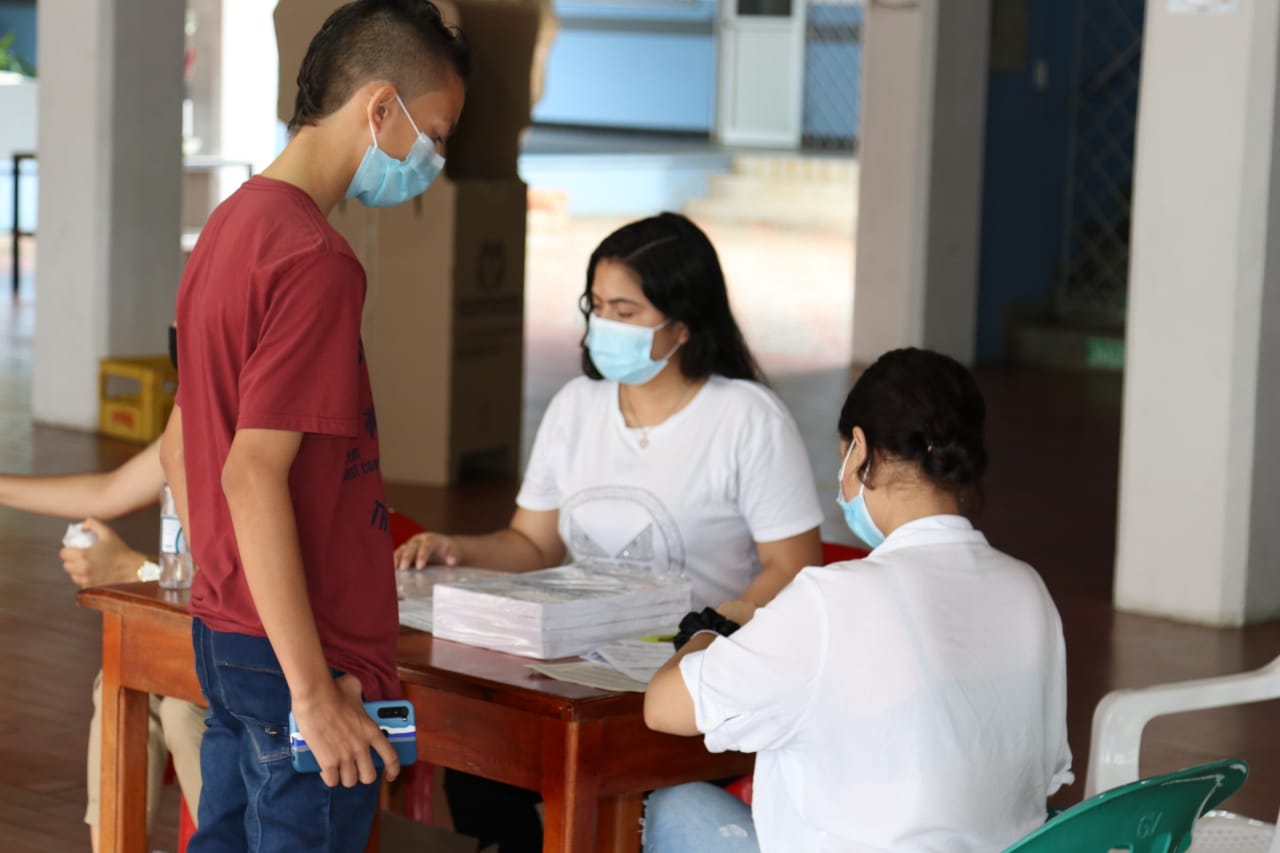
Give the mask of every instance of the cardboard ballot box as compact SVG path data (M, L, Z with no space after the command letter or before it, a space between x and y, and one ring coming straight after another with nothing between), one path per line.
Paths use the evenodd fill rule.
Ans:
M539 18L538 6L509 0L463 0L439 4L447 23L460 25L472 48L472 72L462 117L446 151L446 172L419 198L394 208L367 209L351 199L338 206L329 217L365 265L368 285L363 331L378 415L383 474L386 480L436 485L453 482L468 464L513 474L518 466L523 374L523 305L527 188L518 178L519 136L530 120L530 73ZM279 116L286 122L293 114L297 72L310 40L341 0L280 0L275 15L280 61Z
M378 412L382 470L388 480L434 484L454 481L467 460L513 473L518 465L523 375L523 302L526 190L520 182L472 180L457 183L441 179L417 200L391 209L371 210L349 200L331 214L331 221L348 240L366 268L368 283L364 322L364 339Z

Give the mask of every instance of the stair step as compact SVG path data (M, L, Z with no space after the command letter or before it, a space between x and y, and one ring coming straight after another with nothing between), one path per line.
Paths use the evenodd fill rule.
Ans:
M685 212L693 218L725 222L775 225L780 227L836 230L852 234L856 226L857 208L852 199L843 203L816 201L788 201L762 199L754 203L745 203L741 199L717 197L690 200L685 206Z
M830 181L797 180L775 177L766 177L730 173L708 176L709 195L714 198L734 199L746 202L794 201L808 203L856 204L857 183L853 180Z
M784 155L740 155L733 158L732 170L738 174L766 178L781 178L802 181L828 181L844 183L857 182L859 172L858 161L851 157L832 157Z

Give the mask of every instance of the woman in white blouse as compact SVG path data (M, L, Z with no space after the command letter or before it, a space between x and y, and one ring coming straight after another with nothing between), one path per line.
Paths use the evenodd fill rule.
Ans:
M714 786L699 783L656 792L647 804L645 853L737 851L847 851L857 853L996 853L1044 822L1046 797L1071 779L1065 720L1065 654L1059 615L1034 569L994 549L970 523L987 459L983 438L985 403L970 373L954 360L932 352L908 349L887 353L862 375L844 403L839 425L843 451L839 498L851 530L874 549L864 560L806 570L730 637L711 632L696 634L650 683L645 704L646 721L654 729L682 735L703 734L708 750L756 752L753 809Z
M732 620L771 600L803 567L822 561L818 528L822 518L808 458L792 416L767 387L733 317L718 256L706 235L684 216L668 213L625 225L604 240L590 258L580 307L586 322L582 356L583 376L571 381L552 399L539 428L509 527L480 537L422 533L396 551L397 565L422 567L432 562L525 572L560 565L568 555L575 562L683 574L692 582L694 608L715 607ZM502 853L534 847L538 820L528 808L521 819L497 816L498 805L469 809L481 796L454 796L463 783L456 773L446 783L458 828L500 842ZM497 786L474 784L491 795Z

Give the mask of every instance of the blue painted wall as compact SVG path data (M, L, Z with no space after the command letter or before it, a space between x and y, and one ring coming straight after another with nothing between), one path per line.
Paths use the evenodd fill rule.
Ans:
M14 49L26 62L36 65L36 9L35 0L0 0L0 37L10 32L15 33ZM6 160L0 164L0 231L8 231L12 225L12 178L10 161ZM21 224L25 228L34 227L36 218L37 181L33 178L26 178L21 182L20 203ZM36 166L29 162L24 165L24 174L35 172Z
M36 52L37 47L36 34L36 7L35 0L0 0L0 37L12 31L16 36L14 47L16 53L29 63L38 67Z
M709 133L714 125L716 58L713 24L716 8L714 0L697 0L688 3L608 4L556 3L560 27L548 59L544 94L534 112L535 121L562 124Z
M1070 95L1077 13L1081 0L1029 0L1028 68L1017 72L993 72L989 77L980 254L977 357L980 362L997 361L1004 357L1007 312L1011 305L1052 302L1062 249L1070 116ZM1037 87L1033 71L1038 60L1047 63L1048 72L1045 88Z

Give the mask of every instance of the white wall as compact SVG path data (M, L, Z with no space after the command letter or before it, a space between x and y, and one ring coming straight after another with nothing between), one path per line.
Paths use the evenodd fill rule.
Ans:
M27 78L5 79L6 74L0 74L0 136L0 231L8 232L12 226L12 191L11 156L16 151L26 152L36 150L37 128L37 107L38 87L36 82ZM34 182L30 177L23 179L20 214L22 227L27 230L35 226ZM33 169L28 162L23 169L24 174Z
M182 5L164 0L41 0L38 9L38 53L42 57L39 93L40 222L36 294L36 331L34 347L33 411L37 421L91 429L97 422L97 363L102 356L164 352L180 268L178 234L181 163L180 136Z
M1137 138L1115 599L1119 608L1223 625L1280 614L1276 559L1280 554L1280 451L1275 430L1280 424L1280 396L1275 389L1280 357L1274 334L1280 325L1276 291L1280 274L1280 197L1274 163L1280 18L1275 2L1243 0L1232 14L1191 16L1170 14L1166 0L1148 2Z
M978 254L990 0L922 0L917 4L900 6L873 4L867 6L863 58L863 98L853 344L855 363L868 363L888 349L911 345L932 347L967 362L973 359L976 333Z
M0 114L4 119L0 124L0 158L7 160L15 150L26 151L34 150L36 140L37 104L38 85L34 80L26 78L0 80Z
M220 67L220 155L227 159L251 162L255 175L267 167L278 153L276 108L277 102L278 58L273 16L275 3L262 0L222 0L221 18L222 28ZM224 199L244 180L244 173L238 170L224 170L221 195Z

